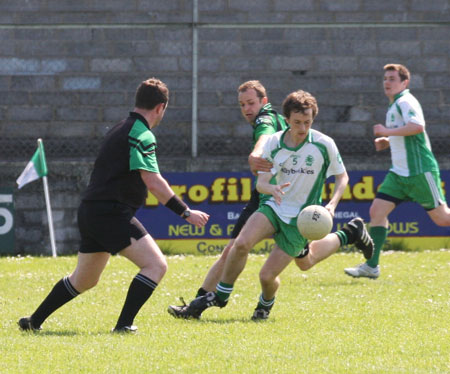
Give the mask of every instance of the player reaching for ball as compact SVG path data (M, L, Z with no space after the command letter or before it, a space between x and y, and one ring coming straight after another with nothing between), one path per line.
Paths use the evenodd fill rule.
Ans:
M299 90L288 95L283 103L283 113L291 128L276 133L269 137L264 147L263 156L274 165L269 172L259 172L257 188L260 193L271 195L247 221L234 243L227 257L221 279L216 288L216 292L210 292L193 300L190 304L182 307L170 306L168 310L173 316L181 318L199 318L203 311L212 306L224 307L227 303L235 282L245 266L249 252L259 241L273 235L276 244L259 273L262 292L252 317L255 321L267 319L275 300L275 295L280 284L279 274L294 260L301 270L307 270L337 251L341 245L354 243L357 248L363 251L365 258L371 258L373 251L373 242L367 231L362 218L356 218L349 222L342 230L329 234L325 238L308 244L306 238L302 237L297 227L297 217L303 208L310 205L320 204L322 188L327 177L335 175L336 184L333 195L326 207L333 217L337 205L348 183L348 176L337 148L333 140L321 132L311 129L312 123L318 112L317 100L309 93Z
M288 127L283 116L275 111L269 101L266 90L260 81L256 80L252 80L242 83L238 88L238 102L241 110L241 114L252 127L252 151L248 158L250 169L256 177L258 171L270 171L272 164L261 157L264 144L269 136ZM227 256L242 228L250 216L258 209L261 200L255 184L251 192L251 196L249 201L243 209L234 227L229 241L222 251L220 256L209 269L200 288L197 290L196 297L202 296L209 292L214 291L216 286L220 279L226 260ZM269 196L262 195L263 200ZM184 305L184 299L180 298ZM174 307L176 310L180 307Z

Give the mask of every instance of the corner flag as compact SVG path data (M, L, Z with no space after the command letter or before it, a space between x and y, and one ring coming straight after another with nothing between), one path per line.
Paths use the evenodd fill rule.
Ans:
M38 147L31 159L28 163L23 171L16 181L19 189L25 185L31 182L47 175L48 173L47 164L46 164L44 148L42 140L38 138Z
M19 189L25 185L42 177L43 183L49 228L52 253L53 257L57 257L57 252L55 242L55 237L54 233L53 222L47 178L48 171L47 167L42 139L37 140L38 147L34 154L19 177L16 181Z

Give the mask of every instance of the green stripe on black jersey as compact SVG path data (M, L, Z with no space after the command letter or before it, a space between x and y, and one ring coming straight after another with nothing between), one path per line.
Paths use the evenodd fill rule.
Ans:
M138 139L128 136L130 147L135 148L141 153L145 156L148 156L152 154L156 151L156 143L152 143L144 146L143 142Z
M147 189L141 177L139 170L144 170L159 173L154 150L156 141L145 118L137 112L130 112L129 116L111 128L105 136L94 164L94 168L92 172L88 187L82 196L82 200L93 201L116 201L137 209L144 203L147 195Z
M253 133L252 138L253 142L252 147L254 147L260 135L270 135L276 132L284 130L289 127L284 118L284 117L274 110L273 110L271 105L272 104L268 103L263 106L257 116L256 116L254 124L252 124L253 128Z
M153 134L144 123L139 120L136 120L131 129L128 135L128 142L130 149L130 170L146 170L152 172L159 173L159 169L156 157L156 140Z

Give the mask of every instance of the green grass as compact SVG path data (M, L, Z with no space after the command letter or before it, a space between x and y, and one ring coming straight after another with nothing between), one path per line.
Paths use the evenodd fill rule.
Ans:
M48 319L39 333L24 333L19 331L16 324L19 317L30 314L47 294L55 282L72 270L76 263L76 257L44 258L0 258L0 335L1 373L292 373L450 373L450 255L448 251L397 253L382 254L382 273L378 280L348 278L342 268L356 264L362 259L359 254L339 253L307 272L302 272L292 264L282 275L282 283L271 317L267 322L255 323L249 320L260 292L257 274L266 256L252 254L238 282L228 306L223 309L213 308L205 312L201 321L174 320L166 311L168 305L178 302L178 295L191 299L215 257L173 256L168 258L169 270L155 293L136 318L139 331L136 336L109 334L121 309L129 283L136 272L134 266L121 257L111 259L98 286L64 306Z

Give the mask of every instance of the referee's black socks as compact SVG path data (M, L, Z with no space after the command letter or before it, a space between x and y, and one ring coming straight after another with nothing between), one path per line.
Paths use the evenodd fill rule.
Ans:
M147 277L141 274L137 274L133 280L130 285L124 305L116 325L115 329L119 329L123 327L132 325L135 317L143 305L148 299L152 294L154 290L158 284Z
M37 309L31 316L32 325L37 328L46 320L46 318L56 310L80 294L72 285L69 280L68 275L55 284L52 290Z

